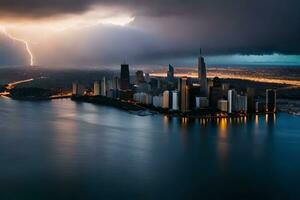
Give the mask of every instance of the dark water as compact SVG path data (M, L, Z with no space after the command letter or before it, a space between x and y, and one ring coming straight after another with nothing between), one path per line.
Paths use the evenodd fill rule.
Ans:
M0 199L186 199L235 199L300 199L300 117L281 113L274 116L263 116L230 121L224 120L212 122L187 121L183 119L169 119L160 115L141 117L111 108L95 106L90 104L77 104L69 100L57 100L50 102L20 102L0 98Z

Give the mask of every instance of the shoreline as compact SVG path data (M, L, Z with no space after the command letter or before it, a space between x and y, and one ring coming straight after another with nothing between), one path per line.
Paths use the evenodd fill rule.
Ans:
M71 99L72 101L79 102L91 103L97 105L109 106L112 107L129 112L129 113L136 114L140 116L143 116L159 114L171 117L192 118L207 119L236 118L241 118L258 115L266 115L270 114L271 115L277 113L271 112L249 113L234 113L230 114L223 112L214 112L207 110L209 109L204 110L203 109L204 113L199 113L200 110L183 113L179 111L170 111L162 108L158 108L151 106L147 106L135 103L136 102L128 102L124 101L101 96L78 96L80 97L73 96Z

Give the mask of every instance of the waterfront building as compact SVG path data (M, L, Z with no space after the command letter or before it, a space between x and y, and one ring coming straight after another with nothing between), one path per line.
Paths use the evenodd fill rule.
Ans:
M218 100L223 99L224 96L222 87L220 79L217 77L216 76L213 80L213 85L210 89L210 93L209 100L210 106L213 110L217 109L218 104Z
M127 100L132 100L133 98L133 92L130 90L120 90L118 93L119 98L122 100L129 101Z
M94 93L93 91L94 96L96 96L100 95L100 85L99 81L94 81Z
M198 79L200 80L201 90L200 89L201 93L201 96L208 96L208 91L207 78L206 65L203 57L202 54L201 47L200 49L200 53L198 59Z
M194 110L196 107L196 97L199 96L200 96L200 87L202 87L198 84L193 84L191 87L190 85L188 89L189 93L188 91L189 98L188 96L189 102L189 110Z
M127 64L122 64L121 67L121 71L120 80L121 78L120 89L123 90L127 90L129 89L130 81L129 69L129 65Z
M108 83L107 85L107 81L106 77L102 77L101 84L101 94L102 96L106 96L107 94L107 92L108 88L107 90L108 86L107 88Z
M151 94L140 92L142 93L136 93L133 95L133 99L137 102L143 104L149 105L152 104L152 95L149 95Z
M247 93L247 106L248 104L247 112L254 113L255 111L255 92L254 88L252 88L248 87L247 90L246 95Z
M196 109L203 109L208 108L209 104L209 102L208 97L198 97L194 98L196 99Z
M247 96L243 95L237 95L237 111L245 113L247 112L247 107L248 109L247 102Z
M228 110L228 101L226 100L218 100L218 109L223 112L227 112Z
M182 112L187 112L189 109L189 98L188 100L189 94L189 89L187 83L187 79L185 76L184 78L180 78L179 80L180 90L181 98L180 105L181 103L180 107Z
M276 90L272 89L267 89L266 92L266 112L276 112Z
M72 85L72 95L75 95L73 96L77 95L78 87L78 83L74 82Z
M170 104L169 106L170 92L167 90L163 92L163 103L162 107L167 109L168 107L169 109Z
M72 95L75 96L83 96L85 92L85 87L82 85L76 82L72 84Z
M109 89L107 92L107 97L112 98L117 98L117 91L112 89Z
M171 109L174 110L179 110L179 95L178 91L175 90L171 92L171 97L172 95L171 102L171 106L172 104Z
M144 74L143 71L139 70L137 71L136 72L136 76L135 80L136 78L136 83L137 85L141 84L145 82L144 78Z
M211 86L210 96L209 100L210 106L212 109L216 109L218 104L218 100L223 99L223 91L221 87L217 87L213 86L212 88Z
M265 107L264 103L259 101L258 101L256 102L255 103L255 109L256 113L261 113L265 111L264 107L265 109Z
M161 95L157 96L153 96L152 101L153 106L156 107L162 107L163 101L163 96Z
M232 113L236 111L237 111L237 92L233 89L229 90L228 91L228 113Z

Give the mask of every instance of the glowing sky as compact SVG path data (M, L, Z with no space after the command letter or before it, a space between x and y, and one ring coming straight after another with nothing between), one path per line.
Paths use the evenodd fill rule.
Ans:
M42 1L38 0L0 0L0 66L27 65L32 65L60 67L84 67L118 65L126 58L131 64L144 65L164 65L168 63L191 66L195 65L199 45L203 48L209 65L245 64L262 65L300 65L300 14L298 10L300 3L296 0L281 1L277 0L249 0L239 1L229 0L225 1L217 0L168 0L162 1L156 0L150 1L142 0L138 1L130 0L117 1L103 0L64 0L56 1L46 0Z

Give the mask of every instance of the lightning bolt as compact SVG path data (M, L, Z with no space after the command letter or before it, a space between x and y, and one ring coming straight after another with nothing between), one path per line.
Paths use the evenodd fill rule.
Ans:
M78 29L76 28L82 29L97 26L100 24L108 24L120 26L124 26L128 24L129 24L135 20L135 17L127 16L115 16L106 18L102 18L98 20L94 21L93 12L92 14L88 14L79 18L78 17L74 19L56 22L51 23L39 24L39 27L43 27L53 31L56 32L62 32L69 29ZM24 39L17 37L12 34L8 32L6 28L10 27L14 27L17 28L21 25L17 24L14 24L8 25L0 23L0 33L1 33L10 39L14 41L16 41L23 44L25 48L30 59L30 66L34 66L34 56L32 51L30 48L29 42ZM33 27L27 24L28 25L27 29ZM25 23L25 26L22 26L23 28L27 25ZM90 20L93 19L92 21ZM37 26L32 26L35 27Z
M6 28L5 27L1 27L0 31L7 37L12 40L15 41L19 42L24 44L26 50L30 58L30 66L33 66L34 64L34 57L29 45L28 41L24 40L25 39L18 38L7 32Z

